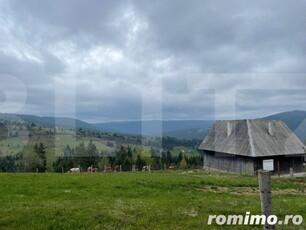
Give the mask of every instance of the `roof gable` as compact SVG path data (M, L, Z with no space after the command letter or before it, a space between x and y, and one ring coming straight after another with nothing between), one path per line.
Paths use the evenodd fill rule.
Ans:
M252 120L234 120L232 121L217 121L212 128L199 147L199 149L217 152L254 157L267 156L282 155L305 154L306 147L304 145L288 127L282 121ZM270 124L270 133L269 130L269 122Z

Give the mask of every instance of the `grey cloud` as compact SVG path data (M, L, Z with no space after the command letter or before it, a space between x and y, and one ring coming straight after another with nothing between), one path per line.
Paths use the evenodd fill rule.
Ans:
M236 103L237 113L254 117L259 111L264 115L268 115L272 114L276 111L283 111L294 110L304 104L304 102L306 99L306 89L280 89L276 90L270 89L262 90L241 90L237 92L236 97ZM253 99L256 98L256 100Z
M17 76L24 84L27 90L27 102L21 112L40 114L76 115L85 120L131 120L146 118L162 117L166 119L203 119L228 117L234 115L241 117L272 113L292 109L306 109L302 102L303 94L295 94L277 90L292 89L302 90L305 85L305 49L306 5L304 1L287 2L271 1L267 2L227 1L185 1L181 0L155 1L100 1L96 0L40 1L3 0L1 6L0 31L2 35L0 39L0 72ZM259 73L266 73L268 76L255 76ZM236 112L230 108L236 105ZM247 94L249 88L253 93ZM269 88L273 93L269 95Z
M265 66L284 57L282 55L289 55L293 57L300 55L302 42L305 36L305 17L303 12L306 8L305 2L299 1L294 4L287 3L274 1L267 3L257 2L229 1L167 1L167 4L148 3L148 0L139 4L135 4L141 9L138 11L149 11L147 18L151 29L150 34L157 42L160 49L165 52L176 55L185 62L195 62L201 65L203 72L242 72L255 71L257 66Z
M47 27L52 26L56 29L56 28L64 30L62 36L77 36L83 33L87 34L93 37L97 36L99 38L94 42L99 42L111 44L122 42L122 37L117 34L122 32L120 27L118 28L113 25L118 17L123 13L122 10L128 5L122 1L94 0L85 1L79 0L69 0L64 2L60 0L50 1L38 1L32 0L25 2L26 1L15 0L17 1L12 1L11 8L18 20L26 20L29 24L38 21Z
M44 63L43 66L45 73L52 76L53 75L64 72L66 67L64 63L51 53L45 50L43 50L41 51L42 55L42 59Z

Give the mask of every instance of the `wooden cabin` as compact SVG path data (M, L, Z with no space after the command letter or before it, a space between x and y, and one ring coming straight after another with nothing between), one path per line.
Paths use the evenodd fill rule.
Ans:
M281 121L255 119L257 120L231 120L217 121L200 145L198 149L203 150L204 165L204 169L223 171L241 174L256 175L258 169L265 169L270 171L274 174L285 174L290 173L290 167L295 172L303 172L303 160L306 153L306 147L292 131Z

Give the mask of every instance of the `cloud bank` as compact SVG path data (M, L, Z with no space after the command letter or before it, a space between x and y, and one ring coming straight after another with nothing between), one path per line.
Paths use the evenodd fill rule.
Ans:
M155 119L197 119L252 118L292 109L306 110L306 77L306 47L305 43L306 31L306 1L285 2L273 1L266 2L226 1L177 1L173 0L161 1L110 1L90 0L42 1L0 0L0 68L1 92L0 96L1 112L24 113L42 115L71 116L91 122L122 120ZM19 83L16 85L13 80L7 80L7 75Z

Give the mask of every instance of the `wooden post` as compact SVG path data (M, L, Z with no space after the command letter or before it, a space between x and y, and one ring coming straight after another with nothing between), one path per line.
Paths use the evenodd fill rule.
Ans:
M290 178L294 178L294 174L293 169L294 168L290 167Z
M148 166L148 171L151 172L151 165Z
M278 175L280 178L280 163L278 159L277 163L277 167Z
M103 172L106 172L106 165L104 165L104 169Z
M166 164L164 164L164 171L166 171L167 167L166 169Z
M38 173L38 168L36 168L36 173Z
M136 170L136 168L135 163L132 167L132 171L135 172Z
M123 171L122 170L122 165L120 165L119 172Z
M62 173L64 173L64 167L62 167Z
M272 202L271 189L271 184L270 179L271 181L270 173L269 171L263 170L258 170L259 189L260 193L261 204L262 214L266 216L266 218L273 214ZM275 229L274 226L266 224L268 223L266 221L264 228L265 229Z

